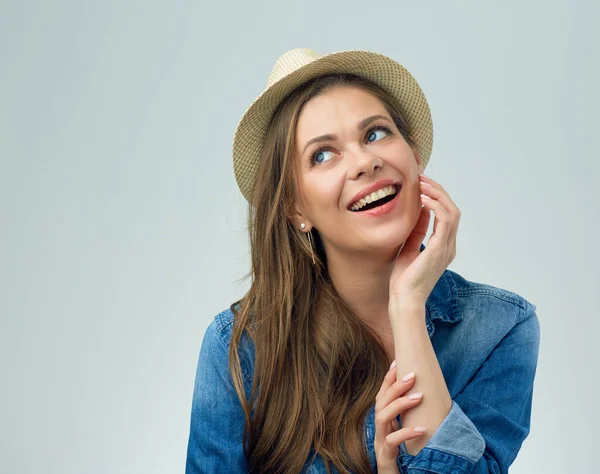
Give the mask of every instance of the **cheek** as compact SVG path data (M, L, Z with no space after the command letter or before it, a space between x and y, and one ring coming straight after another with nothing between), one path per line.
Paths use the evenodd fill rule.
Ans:
M325 181L314 183L307 189L308 202L312 213L316 216L325 217L330 216L335 219L335 217L331 216L331 213L340 210L340 191L334 186L332 186L331 181Z

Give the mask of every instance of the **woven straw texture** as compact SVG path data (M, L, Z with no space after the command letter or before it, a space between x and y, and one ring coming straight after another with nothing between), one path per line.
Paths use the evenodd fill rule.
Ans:
M430 109L424 94L414 77L401 64L379 53L359 50L345 51L322 55L311 49L305 48L295 48L280 56L274 66L269 77L266 89L256 98L243 115L238 125L234 136L232 153L235 179L244 197L249 201L268 124L279 103L300 84L317 76L333 72L348 72L363 76L377 83L397 99L404 117L408 123L425 168L430 158L433 144L433 128Z

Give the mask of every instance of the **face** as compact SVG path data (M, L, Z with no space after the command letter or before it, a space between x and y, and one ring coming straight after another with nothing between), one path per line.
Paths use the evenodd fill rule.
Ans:
M397 250L414 228L421 210L419 174L422 170L421 160L403 138L383 104L373 95L355 87L337 86L307 102L300 114L296 129L294 162L298 173L299 196L293 221L297 229L303 221L307 231L314 227L322 238L328 258L332 250L342 252ZM392 201L369 210L352 210L357 197L369 191L385 188L390 183L396 192ZM377 204L372 194L365 198L368 208ZM321 141L312 142L313 138L331 135ZM391 197L385 196L382 203ZM380 117L365 121L374 116Z

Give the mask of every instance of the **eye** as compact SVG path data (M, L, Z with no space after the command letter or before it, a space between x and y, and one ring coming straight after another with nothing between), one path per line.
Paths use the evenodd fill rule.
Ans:
M311 167L316 164L320 164L329 161L328 159L323 159L322 156L325 156L325 153L334 153L329 147L321 147L316 150L310 157L309 163ZM370 140L371 136L376 136L376 132L384 132L388 135L392 135L393 133L390 128L384 125L375 125L368 130L366 135L367 139L367 143L372 143L379 140Z
M331 151L325 148L318 148L312 156L312 162L316 163L317 164L322 163L328 161L327 159L320 158L324 156L327 152L332 153Z
M372 136L376 136L376 132L380 132L382 131L386 133L387 134L391 134L391 130L386 126L382 125L378 125L370 129L367 137L367 141L370 143L377 140L369 140Z

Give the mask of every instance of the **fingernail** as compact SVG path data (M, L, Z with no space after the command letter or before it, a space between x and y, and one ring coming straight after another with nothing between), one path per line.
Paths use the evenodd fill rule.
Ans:
M413 372L406 374L402 379L403 382L406 382L414 378L415 374L416 373Z
M426 428L424 427L415 427L414 430L416 432L422 433L426 431Z
M394 359L390 366L389 370L392 370L395 366L396 365L396 361Z
M416 400L422 397L422 392L418 392L411 394L409 397L409 399L414 400Z

